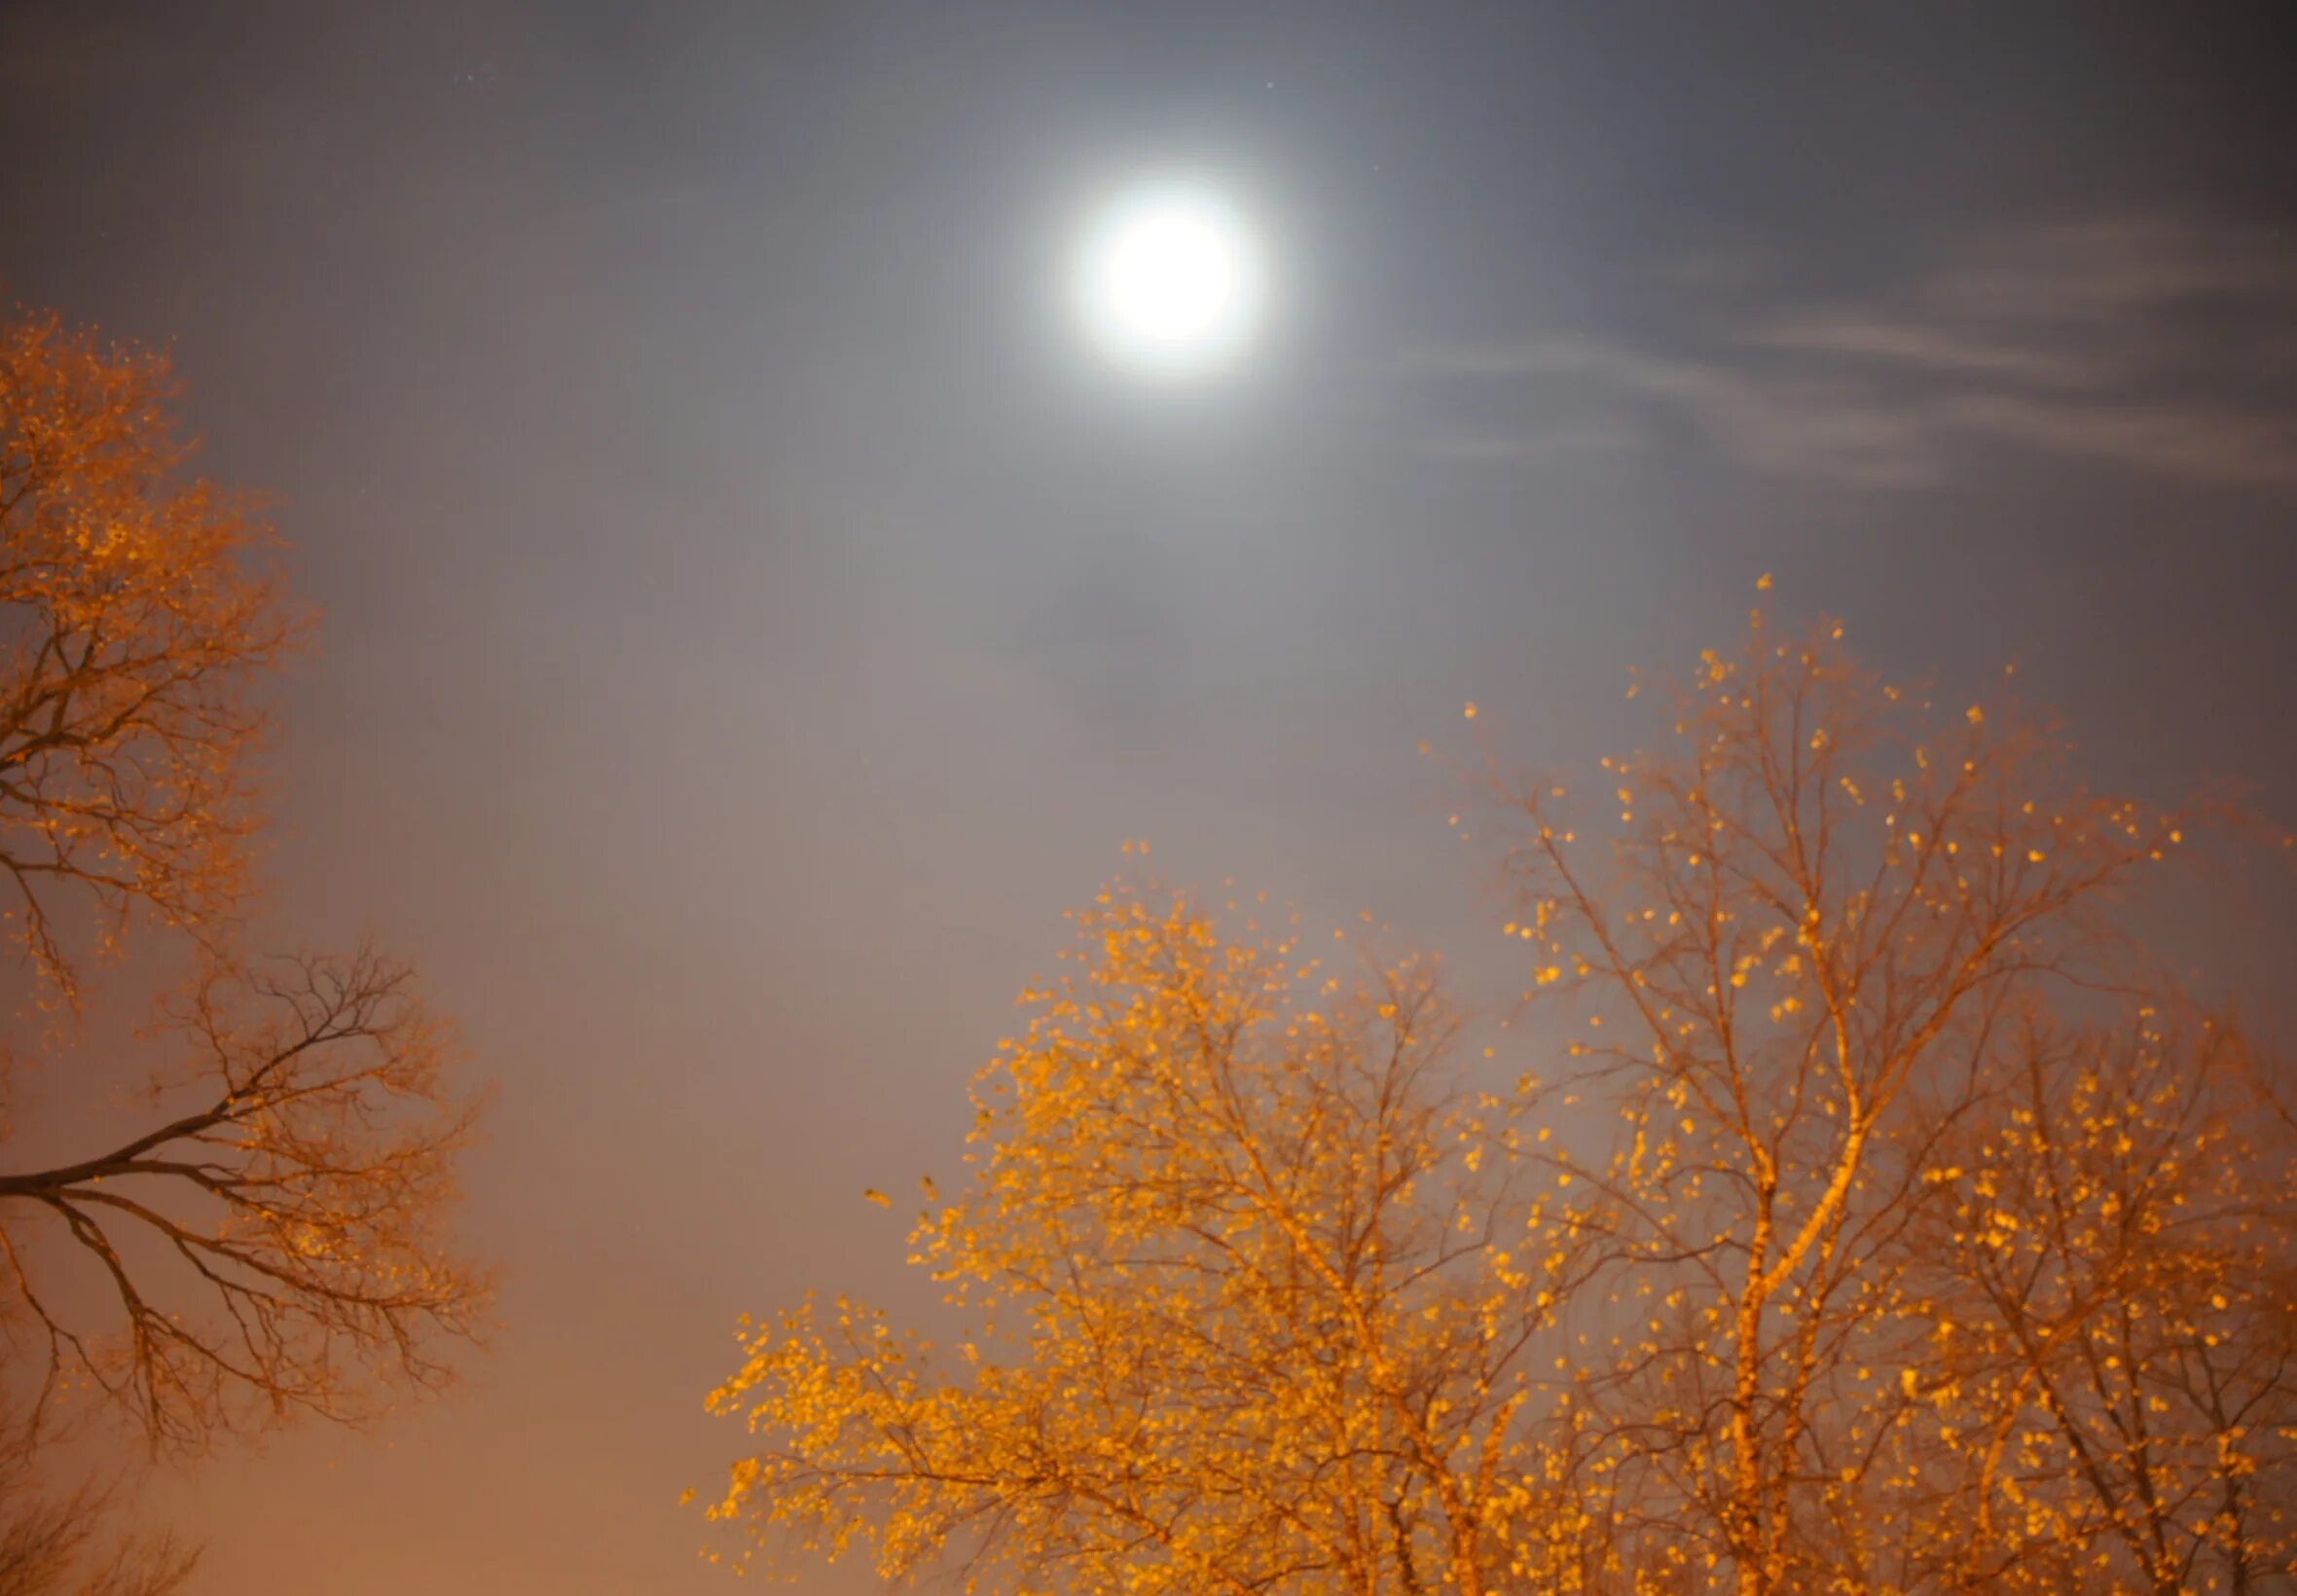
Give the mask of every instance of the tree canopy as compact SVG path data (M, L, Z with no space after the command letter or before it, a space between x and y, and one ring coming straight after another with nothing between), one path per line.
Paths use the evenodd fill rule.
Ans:
M421 1009L409 969L376 954L269 956L252 948L249 850L265 820L250 761L268 727L260 688L308 625L264 558L271 534L234 496L186 474L166 360L40 313L0 325L0 867L15 894L7 916L30 1003L50 1011L0 1051L0 1083L44 1065L48 1096L88 1104L101 1090L58 1040L89 1040L80 1019L104 1018L89 1046L127 1045L121 1015L153 1004L157 1064L140 1123L96 1137L77 1118L67 1131L90 1144L31 1153L0 1140L0 1371L36 1435L60 1393L97 1391L156 1446L194 1450L215 1436L305 1415L363 1419L399 1392L444 1379L452 1348L475 1332L487 1294L486 1275L462 1257L453 1232L454 1166L472 1126L472 1104L451 1087L445 1031ZM140 938L136 961L108 959L125 938ZM185 973L142 991L154 970Z
M2275 1070L2208 996L2161 980L2138 905L2217 809L2161 810L2082 787L2060 739L2003 701L1939 710L1859 667L1832 628L1781 638L1759 614L1739 656L1704 655L1653 755L1605 762L1594 808L1555 781L1488 775L1527 979L1511 1034L1528 1068L1451 1057L1458 1022L1431 962L1331 969L1294 942L1176 898L1118 889L1078 918L1080 962L979 1078L972 1179L920 1217L912 1257L945 1286L955 1337L932 1342L844 1297L746 1326L744 1362L710 1402L754 1436L711 1508L745 1557L865 1553L892 1578L961 1568L970 1588L1089 1592L1813 1593L2262 1591L2297 1577L2292 1128Z
M7 918L46 978L67 994L77 990L78 967L58 914L95 908L108 933L138 910L185 927L209 927L241 906L248 892L245 846L259 820L246 759L265 723L251 689L304 631L305 619L255 558L271 538L244 502L183 471L189 453L169 421L175 387L164 356L111 345L46 312L0 324L0 862L17 899Z

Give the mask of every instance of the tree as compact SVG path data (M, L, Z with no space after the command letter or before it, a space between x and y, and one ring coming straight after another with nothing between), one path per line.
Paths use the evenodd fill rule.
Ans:
M1515 1250L1538 1200L1518 1188L1529 1166L1508 1104L1449 1084L1440 1062L1453 1026L1428 969L1407 964L1352 984L1323 975L1293 943L1231 942L1185 903L1112 893L1079 923L1086 970L1037 998L1033 1023L977 1083L982 1156L972 1195L929 1211L914 1241L966 1323L946 1354L846 1300L753 1329L744 1368L711 1399L717 1412L743 1415L766 1450L739 1465L712 1514L839 1554L865 1542L890 1578L957 1554L977 1577L1085 1591L1483 1590L1500 1570L1539 1567L1551 1550L1550 1458L1523 1419L1534 1393L1527 1354L1573 1285L1571 1256Z
M165 361L33 314L0 330L0 862L14 888L20 945L36 993L84 1014L91 961L138 927L151 932L149 968L180 954L190 975L158 1005L160 1044L176 1054L153 1078L145 1123L60 1156L0 1163L0 1329L9 1336L8 1383L30 1403L33 1437L56 1392L90 1386L117 1399L155 1445L175 1450L301 1415L360 1420L400 1390L442 1380L449 1348L472 1335L486 1297L485 1276L457 1256L450 1227L456 1157L468 1139L473 1108L448 1087L442 1030L421 1011L409 971L373 954L268 959L243 952L248 847L262 822L248 758L267 727L255 690L305 628L278 582L256 563L270 534L210 484L186 480L165 411L173 392ZM0 1056L0 1087L55 1035L54 1032Z
M42 1490L37 1475L38 1436L19 1422L0 1421L0 1596L172 1596L187 1583L199 1557L164 1536L122 1535L115 1530L116 1492L88 1481L58 1495Z
M1999 702L1946 713L1858 667L1832 627L1782 641L1758 614L1742 658L1704 655L1657 755L1603 762L1616 829L1571 810L1562 784L1490 775L1519 910L1503 930L1531 961L1517 1031L1561 1061L1494 1096L1467 1092L1438 1068L1444 1007L1422 966L1343 984L1277 948L1231 945L1201 915L1119 896L1089 916L1090 975L1050 995L985 1081L974 1192L921 1222L918 1254L951 1285L964 1334L954 1362L842 1300L827 1324L802 1313L748 1335L746 1365L711 1400L763 1437L712 1510L762 1542L780 1531L833 1553L867 1543L890 1576L958 1557L984 1582L1015 1589L1911 1596L1913 1592L2268 1590L2297 1578L2297 1345L2291 1164L2272 1068L2224 1017L2155 977L2132 904L2218 807L2166 813L2083 788L2060 738Z
M2262 1591L2297 1570L2297 1251L2291 1249L2297 1165L2239 1034L2206 1015L2171 1016L2145 1004L2119 1033L2027 1034L2000 1112L1950 1139L1927 1176L1941 1189L1915 1251L1918 1284L1933 1312L1936 1425L1970 1435L1976 1460L1951 1505L1967 1524L1970 1588L2058 1590L2093 1585L2170 1596L2190 1590ZM2066 1547L2085 1549L2075 1568L2055 1568Z
M180 480L188 450L173 437L165 412L175 390L164 357L107 345L48 312L0 326L0 864L15 891L14 926L45 978L69 997L79 985L58 927L59 901L76 897L116 930L138 909L179 925L209 929L241 904L246 892L245 844L259 817L248 789L246 756L264 725L247 690L303 631L275 580L249 567L269 533L238 504L204 480Z
M367 955L277 961L204 978L175 1017L189 1055L164 1090L149 1128L71 1162L0 1174L0 1215L22 1209L51 1221L65 1255L92 1267L106 1314L90 1305L77 1316L46 1283L64 1261L18 1244L17 1224L0 1221L0 1255L47 1351L47 1385L75 1374L127 1403L154 1441L193 1447L216 1432L264 1425L298 1413L362 1419L397 1385L434 1386L448 1374L441 1345L472 1336L484 1280L453 1256L443 1225L453 1193L453 1161L469 1137L471 1109L445 1097L439 1032L414 1001L406 969ZM81 1327L91 1317L118 1326L109 1338Z
M1612 1460L1644 1504L1631 1565L1725 1569L1741 1596L1826 1583L1864 1589L1922 1552L1929 1529L1910 1514L1912 1481L1930 1466L1906 1452L1900 1427L1919 1379L1909 1360L1923 1318L1902 1289L1904 1230L1928 1200L1929 1143L1982 1114L2015 1055L2016 1019L2064 982L2099 980L2108 894L2174 844L2184 820L2081 791L2050 739L2002 710L1974 706L1947 725L1854 665L1830 628L1807 639L1774 640L1759 620L1742 660L1705 655L1698 679L1679 694L1669 755L1607 762L1620 812L1615 877L1606 891L1547 783L1522 783L1513 797L1524 825L1509 855L1540 956L1539 981L1583 1007L1587 1038L1569 1045L1626 1121L1627 1151L1581 1170L1601 1199L1589 1219L1615 1239L1606 1290L1659 1317L1585 1376L1609 1424Z

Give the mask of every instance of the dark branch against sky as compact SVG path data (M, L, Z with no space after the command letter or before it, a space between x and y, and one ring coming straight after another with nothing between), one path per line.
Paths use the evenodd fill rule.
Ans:
M1562 766L1634 737L1618 695L1627 666L1675 666L1732 633L1762 571L1790 609L1836 612L1885 669L1988 678L2011 657L2106 777L2162 796L2207 773L2259 783L2267 810L2297 810L2297 51L2268 9L538 5L97 7L18 0L0 27L0 288L175 351L211 473L269 490L328 631L286 703L278 897L318 934L378 928L414 959L503 1097L473 1181L474 1227L510 1267L497 1353L457 1398L367 1439L310 1433L209 1470L176 1505L215 1542L200 1589L611 1593L713 1589L675 1492L713 1477L726 1440L700 1412L735 1317L825 1282L894 1299L917 1288L878 1265L902 1221L858 1198L954 1165L966 1077L1124 838L1148 837L1176 880L1239 880L1332 915L1372 907L1413 941L1464 947L1489 908L1444 823L1445 781L1411 751L1477 697L1524 757ZM1279 263L1278 318L1250 370L1184 393L1134 388L1093 365L1058 313L1059 253L1079 210L1131 171L1179 160L1226 178L1263 216Z

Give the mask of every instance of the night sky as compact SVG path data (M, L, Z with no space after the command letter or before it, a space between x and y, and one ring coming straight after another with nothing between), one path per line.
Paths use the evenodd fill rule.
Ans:
M367 1437L306 1430L159 1487L152 1506L211 1539L198 1591L602 1595L720 1589L681 1487L716 1488L741 1437L700 1407L734 1360L733 1321L820 1287L909 1305L902 1218L859 1198L957 1168L970 1076L1129 838L1174 882L1260 888L1315 916L1375 911L1404 941L1466 954L1490 934L1489 858L1451 839L1452 780L1415 751L1477 699L1512 755L1561 769L1647 736L1622 682L1734 640L1761 573L1790 615L1835 614L1884 670L1983 683L2016 659L2026 693L2063 710L2096 779L2168 799L2206 776L2251 781L2265 810L2297 815L2297 41L2272 8L771 5L120 5L16 0L0 10L0 292L175 350L207 472L269 491L300 586L325 608L324 647L283 688L273 876L278 922L322 941L374 934L415 961L499 1100L468 1177L471 1235L506 1271L499 1330L459 1390ZM1272 325L1234 375L1184 387L1127 381L1074 336L1057 281L1077 216L1134 172L1178 163L1219 178L1261 221L1277 263ZM870 1589L850 1570L804 1576L807 1592ZM2277 972L2297 944L2266 937L2247 957Z

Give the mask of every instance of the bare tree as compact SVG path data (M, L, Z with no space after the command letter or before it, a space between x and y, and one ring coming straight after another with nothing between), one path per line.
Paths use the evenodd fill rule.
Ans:
M171 1596L187 1583L199 1554L164 1535L139 1535L121 1529L117 1485L85 1480L59 1493L42 1487L36 1463L42 1437L18 1418L0 1419L0 1596Z
M0 1260L46 1346L48 1385L81 1375L128 1404L154 1440L193 1446L214 1433L304 1413L357 1420L395 1385L434 1386L447 1374L443 1347L472 1335L484 1278L455 1258L442 1226L453 1195L453 1161L468 1140L472 1111L445 1092L439 1034L416 1002L405 969L367 956L283 961L203 980L180 1006L178 1035L189 1056L153 1098L164 1106L148 1130L66 1163L0 1174ZM73 1257L91 1265L110 1312L78 1317L47 1283Z

